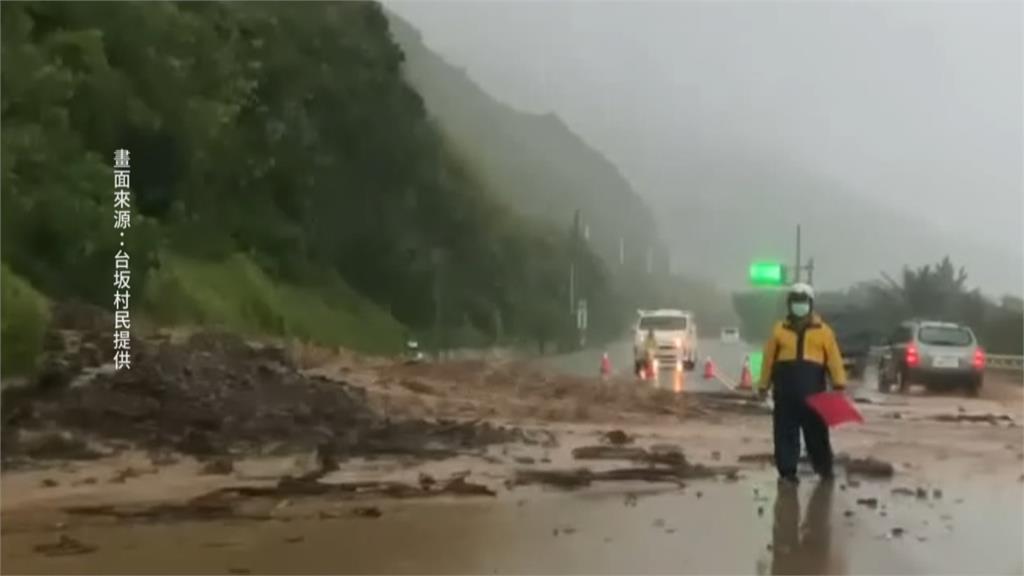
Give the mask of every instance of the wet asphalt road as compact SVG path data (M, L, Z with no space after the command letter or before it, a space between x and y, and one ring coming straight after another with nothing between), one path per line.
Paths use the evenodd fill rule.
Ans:
M682 385L683 389L690 392L725 391L726 389L720 381L703 379L704 362L710 355L719 375L728 383L734 384L739 380L744 356L758 349L747 343L726 343L713 339L701 339L698 350L700 363L693 372L686 373ZM571 354L552 357L546 360L547 364L553 368L567 373L584 376L595 376L600 374L600 365L602 353L607 351L615 375L632 375L633 361L632 342L622 341L603 348L585 350ZM659 381L662 386L671 387L675 384L672 372L666 371L660 375Z
M795 491L778 487L770 467L746 471L738 482L694 481L681 490L635 485L571 491L519 488L492 499L376 502L383 514L378 518L295 519L287 521L228 521L71 526L67 533L99 548L88 555L44 557L32 548L53 535L14 531L5 534L3 561L8 571L19 573L161 573L624 574L1024 574L1023 475L983 460L959 473L946 470L932 457L933 472L915 479L902 473L891 481L863 480L855 487L839 479L831 489L808 474ZM710 354L728 381L734 381L751 345L701 341L701 359ZM580 375L598 374L602 349L547 359L553 368ZM631 374L631 343L623 342L607 349L616 373ZM914 403L961 404L961 399L913 396L891 399L893 411ZM721 383L704 380L699 369L686 375L684 386L688 391L723 390ZM894 494L894 487L928 486L928 498ZM878 442L899 442L888 428L874 431ZM979 451L1000 452L1005 448L981 442L970 445ZM875 508L860 503L871 497L877 500ZM942 487L942 497L930 496L934 487ZM932 424L930 434L941 430Z
M44 557L31 551L41 536L15 532L5 536L4 567L18 573L214 573L569 574L1018 574L1022 571L1020 510L1006 505L1021 494L1016 482L948 483L945 500L930 502L889 496L890 483L864 484L855 492L839 483L831 488L810 479L795 490L780 489L767 473L736 483L694 482L682 491L638 488L630 496L613 490L533 493L523 490L496 501L382 502L380 518L297 519L293 521L124 524L71 528L70 534L99 548L89 555ZM876 496L885 504L878 510L856 504L864 496ZM956 503L960 497L970 500L970 506Z

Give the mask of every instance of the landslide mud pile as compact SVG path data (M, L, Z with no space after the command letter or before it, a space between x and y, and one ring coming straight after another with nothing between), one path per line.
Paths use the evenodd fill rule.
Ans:
M359 389L321 378L308 378L299 373L281 350L273 348L256 349L234 336L200 333L181 344L166 342L143 345L131 370L98 375L90 382L70 388L57 400L41 407L40 414L66 426L150 446L165 446L196 454L222 452L233 446L253 449L274 441L288 445L307 445L325 441L338 434L371 426L374 420Z
M68 344L64 354L49 352L43 381L16 393L5 391L4 422L5 460L34 453L21 439L39 430L58 430L79 442L83 437L121 441L128 445L157 450L169 449L198 456L258 451L282 453L312 449L338 456L382 453L442 457L489 444L519 440L530 441L521 430L487 424L413 420L389 422L372 412L363 389L338 381L301 373L282 348L252 346L235 335L200 332L178 343L166 337L135 342L132 370L115 371L95 365L96 345L78 345L102 341L88 327L102 328L103 322L77 322L73 330L62 329L54 340Z

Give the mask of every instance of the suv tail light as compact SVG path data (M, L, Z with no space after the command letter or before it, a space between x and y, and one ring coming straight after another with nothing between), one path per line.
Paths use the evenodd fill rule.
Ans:
M907 347L906 353L906 364L911 367L915 367L919 364L920 360L917 347L912 344Z
M980 348L976 348L972 361L972 365L975 369L982 370L985 366L985 352Z

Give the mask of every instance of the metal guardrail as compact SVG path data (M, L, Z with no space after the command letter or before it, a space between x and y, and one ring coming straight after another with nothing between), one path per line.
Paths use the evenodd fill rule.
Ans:
M1024 356L1006 355L986 355L986 368L996 370L1019 371L1024 371Z

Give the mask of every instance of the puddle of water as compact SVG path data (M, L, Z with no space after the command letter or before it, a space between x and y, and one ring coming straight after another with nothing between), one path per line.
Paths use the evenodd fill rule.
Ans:
M684 490L661 491L640 488L630 497L620 489L569 493L520 490L492 501L379 502L383 517L253 522L240 521L151 525L98 525L73 527L68 534L100 548L91 555L49 558L33 553L32 546L55 539L53 534L14 533L4 536L3 560L6 570L21 573L212 573L244 568L256 573L560 573L564 574L737 573L870 573L1019 573L1024 567L1020 543L1024 537L1020 507L1023 489L1017 482L946 489L942 501L890 496L891 483L863 484L857 490L823 489L812 480L795 490L779 492L773 480L764 478L736 483L693 483ZM880 505L875 511L856 504L855 499L877 495ZM902 536L886 538L896 526L904 529Z

